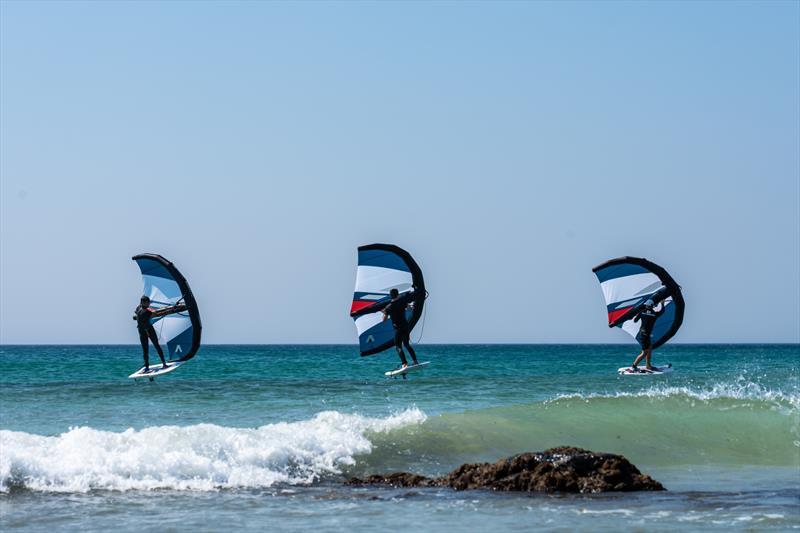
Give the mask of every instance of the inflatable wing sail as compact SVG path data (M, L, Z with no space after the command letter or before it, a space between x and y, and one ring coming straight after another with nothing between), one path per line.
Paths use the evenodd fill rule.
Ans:
M656 310L664 309L664 313L658 317L651 332L652 348L657 348L670 339L678 330L682 323L684 312L684 302L680 288L671 276L661 267L643 258L629 257L620 257L606 262L592 269L600 283L607 307L609 327L620 327L636 339L642 321L634 322L633 318L643 309L644 304L648 299L653 300Z
M159 317L153 317L151 321L158 336L159 342L166 352L167 359L173 361L185 361L193 357L200 347L201 325L197 304L186 280L173 264L158 254L140 254L132 258L140 268L144 285L142 294L151 298L151 308L155 309L182 304L187 308L183 311Z
M390 319L384 321L380 306L390 300L389 292L394 287L402 294L413 290L416 296L406 313L410 329L414 327L422 313L426 293L421 270L408 252L394 245L382 244L372 244L358 248L358 264L355 290L350 315L354 319L359 338L361 356L373 355L394 345L394 330Z

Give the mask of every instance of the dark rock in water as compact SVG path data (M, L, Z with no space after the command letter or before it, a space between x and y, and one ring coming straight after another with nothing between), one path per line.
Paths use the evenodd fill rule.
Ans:
M427 487L436 486L436 480L415 474L403 472L395 472L385 476L379 475L372 475L364 479L354 478L349 479L347 484L362 485L375 485L373 484L389 485L395 487Z
M487 489L506 491L590 493L613 491L632 491L665 490L660 483L643 474L623 456L607 453L599 453L572 447L557 447L538 453L523 453L492 463L464 464L450 473L439 478L431 478L403 472L393 473L385 476L373 475L365 479L352 478L347 483L361 485L381 484L399 487L450 487L456 490Z
M540 453L524 453L493 463L466 464L438 480L440 484L460 490L480 488L508 491L521 491L586 493L616 491L664 490L660 483L643 474L623 456L606 453L598 453L571 447L560 447L546 450Z

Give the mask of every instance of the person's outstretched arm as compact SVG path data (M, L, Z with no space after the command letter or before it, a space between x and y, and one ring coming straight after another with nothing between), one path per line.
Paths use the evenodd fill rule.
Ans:
M186 310L189 308L184 304L179 304L167 307L155 310L153 310L153 316L163 316L178 313Z

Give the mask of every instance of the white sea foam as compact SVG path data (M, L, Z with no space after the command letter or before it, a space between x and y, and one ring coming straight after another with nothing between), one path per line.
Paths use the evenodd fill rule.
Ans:
M720 399L727 399L757 401L762 401L772 403L779 407L789 408L792 412L800 409L800 395L796 392L789 393L769 389L759 384L742 380L729 383L720 383L705 387L681 387L657 385L649 388L633 392L588 393L589 394L576 393L559 395L546 402L551 403L566 400L577 399L587 401L598 398L685 398L703 401L710 401Z
M415 407L385 418L373 418L333 411L322 412L307 421L271 424L254 429L231 428L208 424L188 426L162 426L114 432L78 427L58 436L43 436L0 429L0 492L6 492L15 485L38 491L83 492L95 489L122 490L174 489L179 490L208 490L238 487L267 487L276 483L299 484L311 483L325 475L339 473L342 466L353 464L356 455L369 453L372 449L369 435L423 422L427 415Z

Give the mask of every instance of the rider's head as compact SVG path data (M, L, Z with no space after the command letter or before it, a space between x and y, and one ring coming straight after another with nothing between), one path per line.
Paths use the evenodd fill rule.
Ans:
M142 296L140 300L140 303L145 306L149 305L151 301L149 297L147 296Z
M397 288L393 288L390 290L390 294L391 298L395 298L398 297L399 293L398 289Z
M654 304L653 300L649 299L644 303L644 307L648 309L652 309L654 305Z

